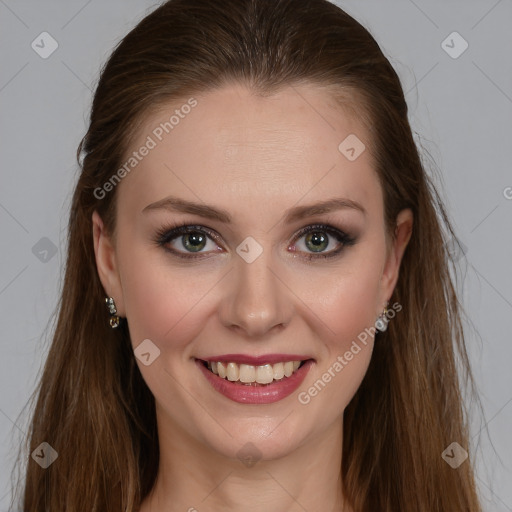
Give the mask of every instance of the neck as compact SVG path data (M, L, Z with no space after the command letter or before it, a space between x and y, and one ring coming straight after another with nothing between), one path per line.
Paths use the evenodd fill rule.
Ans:
M324 510L328 512L350 512L348 506L343 507L343 498L341 488L342 416L320 437L304 441L300 446L283 456L276 458L267 458L252 444L247 443L239 458L229 458L221 454L172 423L168 417L163 422L161 413L157 415L160 451L160 460L157 478L153 489L143 502L140 512L212 512L220 510L224 512L254 512L264 510L268 512L303 512L307 510Z

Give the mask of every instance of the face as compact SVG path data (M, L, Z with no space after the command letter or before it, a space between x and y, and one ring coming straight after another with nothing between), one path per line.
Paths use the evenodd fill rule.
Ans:
M326 92L314 85L284 88L270 97L257 96L241 85L232 85L171 104L146 119L130 149L142 157L117 186L117 229L115 241L106 237L98 214L93 215L98 271L106 292L115 299L119 315L127 318L133 348L145 354L136 363L155 398L159 425L169 433L183 432L205 451L233 458L248 441L254 444L263 458L278 458L340 427L344 410L361 383L370 361L374 341L372 327L396 284L399 264L410 230L410 211L400 212L397 242L386 245L382 191L370 156L368 135L361 124L338 107ZM218 361L225 355L234 360L262 356L257 365L231 366L231 378L253 378L251 366L265 366L254 371L265 381L271 371L281 372L277 361L309 360L291 375L269 385L249 386L222 379L197 361ZM308 207L333 200L325 209ZM171 128L161 126L175 113ZM172 229L175 225L189 226L186 232Z

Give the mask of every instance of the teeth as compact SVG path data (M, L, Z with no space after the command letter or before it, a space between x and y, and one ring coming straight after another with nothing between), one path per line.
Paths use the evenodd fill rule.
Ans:
M274 374L273 378L277 380L280 379L282 379L284 376L284 363L280 362L273 365L273 370Z
M227 376L228 380L233 381L237 381L239 378L240 373L240 369L237 367L239 366L234 363L228 363L226 371Z
M268 364L257 366L243 364L239 364L232 362L227 363L208 361L208 368L214 373L221 377L233 382L240 382L246 384L255 383L264 384L268 384L276 380L280 380L286 377L290 377L299 367L302 361L296 361L280 362L272 365Z
M274 378L274 374L272 365L269 364L261 366L258 366L256 372L256 382L263 384L267 384L272 382Z
M256 380L256 370L255 366L242 364L241 366L240 364L239 378L240 382L247 383L255 382ZM236 363L228 363L233 365Z

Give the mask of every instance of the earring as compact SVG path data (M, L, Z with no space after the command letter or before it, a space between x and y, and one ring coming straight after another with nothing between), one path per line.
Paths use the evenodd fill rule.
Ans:
M389 301L387 301L384 307L383 313L378 317L375 323L375 325L376 329L382 332L386 331L386 330L388 326L389 319L387 317L387 310L388 312L387 306L389 303Z
M120 323L120 318L117 314L117 311L114 300L112 297L107 297L106 296L105 301L109 310L109 313L111 316L109 320L110 327L114 329L118 327Z

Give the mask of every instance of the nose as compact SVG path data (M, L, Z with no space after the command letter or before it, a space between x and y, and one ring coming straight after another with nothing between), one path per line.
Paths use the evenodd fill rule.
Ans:
M227 328L238 331L248 337L254 338L263 337L275 330L281 329L290 323L293 310L293 300L284 278L279 271L279 267L271 261L271 250L265 250L254 262L248 263L238 256L234 263L235 267L229 274L228 278L229 282L218 311L222 322Z

